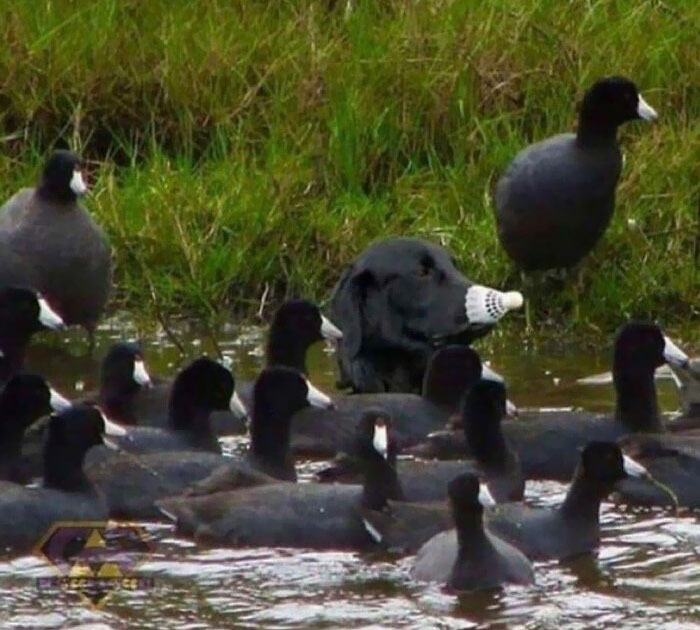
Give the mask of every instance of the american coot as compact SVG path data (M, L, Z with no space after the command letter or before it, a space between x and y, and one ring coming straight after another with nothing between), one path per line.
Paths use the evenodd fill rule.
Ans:
M292 453L290 447L290 433L295 413L309 405L320 408L332 407L331 399L312 385L299 371L280 366L263 369L255 383L253 393L253 414L250 426L250 441L248 453L242 457L227 458L227 463L210 478L196 485L189 494L206 494L235 488L241 469L246 470L252 468L279 480L293 481L297 479Z
M77 405L50 418L44 453L44 478L42 487L26 487L8 482L0 482L0 548L15 553L23 553L31 550L55 523L63 521L90 521L107 520L107 510L98 494L83 472L82 465L86 452L93 446L104 443L109 445L109 438L103 436L109 433L98 410L94 407Z
M462 419L467 442L474 460L439 461L399 460L397 469L406 500L418 502L444 500L446 496L449 481L461 473L467 472L478 475L485 482L492 497L499 502L522 500L525 485L517 456L509 446L500 429L501 420L505 407L505 388L503 383L482 378L467 393L463 404ZM345 456L336 464L318 473L321 481L355 482L356 476L346 463L349 458Z
M336 484L295 484L283 482L203 496L166 499L157 503L167 516L176 522L180 533L191 536L201 542L239 546L281 546L323 549L367 549L376 545L361 518L361 508L381 509L388 498L401 499L402 494L395 470L396 449L390 433L382 418L377 418L368 413L361 419L364 429L365 441L361 450L365 472L364 486Z
M622 327L616 338L613 363L613 371L616 394L616 409L613 417L598 414L557 412L523 415L519 420L502 422L503 432L520 459L525 478L545 478L565 481L573 473L580 449L590 440L615 441L625 433L658 431L664 428L659 413L654 380L654 370L665 362L674 365L686 365L689 359L654 323L631 322ZM422 445L411 451L425 457L447 457L462 456L466 447L463 434L457 432L435 433Z
M33 334L43 329L58 329L64 326L63 320L49 305L45 299L30 289L11 287L0 288L0 383L4 382L16 371L22 367L26 348Z
M358 419L365 410L382 408L392 419L392 426L400 449L416 444L431 432L444 428L451 415L459 413L460 404L466 392L481 375L482 367L478 354L466 346L449 345L438 350L431 356L424 379L422 396L406 393L356 394L334 398L336 408L329 411L306 409L295 416L292 429L292 443L294 452L314 456L331 456L351 448ZM488 368L483 368L487 374L495 374Z
M498 182L495 193L495 214L500 242L510 257L524 270L530 270L572 267L590 251L605 231L614 210L616 188L622 165L622 158L617 139L617 128L624 122L637 119L656 120L657 114L644 100L633 82L623 77L609 77L597 81L585 94L580 112L577 133L560 134L528 147L518 154Z
M30 463L21 457L21 448L25 430L39 418L53 411L60 412L69 408L71 403L49 387L41 376L27 373L17 373L7 382L0 393L0 479L25 484L33 475Z
M59 150L54 152L48 160L37 188L20 190L0 210L0 244L8 248L31 269L31 279L20 277L12 284L24 284L29 280L32 286L44 295L61 315L67 324L79 324L92 331L105 306L111 288L111 264L110 251L104 233L78 201L78 197L85 193L87 188L82 176L82 159L70 151Z
M539 560L568 557L593 551L599 545L599 504L629 476L642 479L649 485L651 477L642 465L622 453L618 445L611 442L591 442L582 450L579 463L563 504L556 509L532 508L520 503L493 504L487 511L485 521L488 530L517 547L530 559ZM370 513L365 514L385 546L396 550L411 551L434 535L450 526L447 507L441 503L421 504L390 502L393 519L374 518ZM441 554L447 552L448 545L452 545L451 558L455 559L457 551L457 536L453 530L449 536L440 539Z
M168 427L168 401L172 385L172 380L153 380L148 372L141 344L132 341L116 343L110 347L101 364L99 392L94 397L106 415L117 422L128 425ZM231 403L231 409L211 411L210 420L213 432L218 435L238 434L245 431L247 411L236 394Z
M457 269L454 258L446 248L418 238L392 237L371 244L344 270L333 292L331 303L333 318L345 335L337 350L342 383L356 393L395 392L420 392L428 360L437 347L451 343L466 345L487 333L496 322L509 311L522 305L522 295L517 292L504 293L472 283Z
M279 479L296 480L294 465L289 449L289 425L293 412L307 404L330 404L330 399L311 386L299 372L288 368L276 367L263 370L257 380L255 387L255 411L251 425L251 442L247 455L234 457L224 457L213 453L182 450L134 455L129 453L115 454L109 458L95 458L91 452L87 468L88 475L107 498L111 516L121 518L162 518L162 514L155 508L155 500L181 494L193 484L189 494L205 494L224 489L232 489L264 483L271 483Z
M135 453L181 450L203 450L220 453L220 446L210 426L210 415L213 411L228 409L236 404L233 376L230 371L219 363L207 357L202 357L193 361L178 374L171 389L168 407L169 416L167 429L147 427L132 427L123 438L118 440L118 446L124 451Z
M343 334L328 318L323 315L317 305L307 300L298 299L288 301L282 304L275 313L269 327L265 349L265 367L282 366L295 369L307 376L306 355L311 345L323 339L335 342L342 340ZM243 403L249 410L252 403L254 382L240 381L237 385L237 391Z
M457 553L446 534L442 533L428 541L418 552L411 575L418 580L445 583L450 590L467 591L495 588L507 583L530 584L534 581L533 570L529 561L520 551L485 528L483 522L483 506L479 500L479 482L476 476L462 473L448 484L448 492L452 514L456 525L456 534L452 537L458 541Z

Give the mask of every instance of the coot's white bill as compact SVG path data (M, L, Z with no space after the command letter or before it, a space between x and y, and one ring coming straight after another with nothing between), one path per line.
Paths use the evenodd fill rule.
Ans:
M149 388L152 387L152 382L150 376L147 371L145 365L144 361L142 359L134 360L133 378L136 383L141 386Z
M247 410L245 406L239 397L237 392L235 390L230 400L230 411L235 415L240 418L244 418L248 416Z
M641 464L627 455L623 454L623 465L625 471L629 476L642 479L649 479L651 476L647 469Z
M321 334L324 339L331 340L339 340L343 338L343 334L341 330L336 327L330 320L323 315L321 315L322 324L321 325Z
M479 483L479 490L478 499L481 504L485 507L496 505L496 501L485 483Z
M374 428L373 443L374 448L384 459L388 459L388 437L387 426L383 421L380 423L376 423Z
M665 345L663 354L666 361L671 365L682 367L689 364L689 358L668 336L664 336Z
M641 118L647 121L655 121L658 117L656 110L650 106L640 94L638 97L638 101L637 112L640 117Z
M66 398L52 388L50 388L50 405L53 411L58 412L64 411L71 407L72 405L71 401Z
M306 378L307 392L307 399L310 405L322 408L333 408L333 403L331 398L311 384L309 380Z
M59 314L54 310L51 307L43 297L38 296L39 310L39 322L45 327L49 329L55 330L63 328L65 325L63 320Z
M482 368L481 375L482 379L494 381L501 384L505 383L504 379L501 375L485 364L482 364Z
M80 196L86 193L88 188L83 178L82 173L79 169L74 169L72 177L70 183L70 187L74 194Z

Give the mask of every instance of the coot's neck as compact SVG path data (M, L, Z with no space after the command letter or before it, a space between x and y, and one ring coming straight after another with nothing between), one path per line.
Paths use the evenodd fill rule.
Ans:
M574 478L568 491L565 499L559 510L565 517L570 518L581 524L586 523L597 526L599 522L600 503L608 493L599 483L592 482L584 476L583 471L579 465L576 471Z
M618 125L607 121L592 118L582 113L578 125L576 137L576 141L579 146L588 148L617 146L617 133Z
M168 425L170 429L187 433L203 446L207 446L214 443L218 444L215 436L211 428L210 419L211 409L200 404L184 396L178 396L170 400L168 414Z
M433 370L429 367L424 376L421 393L424 398L442 409L447 413L455 413L459 411L467 387L461 383L455 383L450 381L454 380L437 373L439 370Z
M297 370L306 375L307 374L306 361L306 355L309 345L308 341L301 336L292 334L285 330L281 329L273 323L268 334L266 349L266 367L281 366L292 368Z
M456 528L458 543L458 557L462 558L473 557L480 549L482 550L490 545L483 527L483 507L479 506L472 506L467 509L453 509L453 516Z
M281 473L288 477L295 476L294 469L294 463L290 448L291 413L280 413L273 415L262 412L254 414L250 429L251 433L250 450L254 457L267 469Z
M500 419L490 419L482 418L475 421L464 417L464 432L469 451L479 463L486 468L492 469L505 470L512 459L512 451L501 431Z
M613 368L613 374L616 393L616 406L615 417L628 431L641 431L656 432L665 430L660 420L653 368L642 365L620 365L616 362Z
M71 449L66 449L64 444L54 444L49 437L44 449L44 472L43 485L48 488L72 492L94 492L94 487L84 473L82 468L85 452L78 453Z
M388 461L378 456L363 462L364 476L362 506L372 510L379 510L385 507L389 499L399 501L404 500L404 494L397 474L395 457L390 457Z
M134 404L135 396L140 390L139 386L135 384L127 387L120 387L112 383L102 383L99 396L101 406L108 417L118 422L128 424L137 424L137 419L135 415Z
M59 204L70 204L76 202L78 196L71 190L70 186L60 185L56 185L46 180L42 180L38 187L36 189L37 196L46 201Z

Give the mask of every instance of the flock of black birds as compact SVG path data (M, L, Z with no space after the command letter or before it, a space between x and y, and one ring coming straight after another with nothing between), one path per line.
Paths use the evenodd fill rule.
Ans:
M58 150L49 157L37 188L21 190L0 209L0 516L0 545L9 555L29 552L56 521L171 520L179 533L202 544L376 550L415 555L413 577L465 591L533 581L532 561L594 552L600 541L599 506L606 498L637 505L700 507L700 422L697 366L653 323L627 322L616 334L612 372L617 402L613 414L531 410L514 419L504 380L482 362L470 343L487 332L504 314L523 305L522 294L475 285L460 273L445 248L416 238L388 238L369 247L346 267L332 295L330 320L309 300L292 300L280 306L269 326L264 367L254 382L235 382L231 368L204 356L191 361L170 381L152 380L138 342L117 342L102 360L99 390L73 402L53 391L41 377L22 371L24 354L32 336L41 330L80 324L92 335L109 296L112 279L110 249L104 234L78 200L87 189L77 154ZM585 93L577 133L559 135L524 149L513 161L496 186L494 211L503 248L523 271L573 267L592 249L610 221L622 160L615 132L624 121L657 117L630 80L614 77L598 81ZM324 338L336 346L341 384L352 392L332 399L310 384L306 363L307 348ZM675 372L688 398L681 417L667 418L658 411L654 372L665 363ZM527 479L553 479L570 483L564 502L551 510L522 503ZM297 483L295 456L334 458L312 483ZM247 451L234 457L222 454L219 435L249 433Z

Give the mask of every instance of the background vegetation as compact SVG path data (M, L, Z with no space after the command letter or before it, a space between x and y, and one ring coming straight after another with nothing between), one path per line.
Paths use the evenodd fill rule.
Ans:
M161 311L211 315L229 311L255 313L264 294L269 304L295 293L324 299L345 263L375 238L396 234L417 235L438 240L455 252L468 276L499 287L521 284L496 240L489 195L499 174L518 149L542 137L575 127L576 106L586 86L602 75L623 74L633 77L662 118L655 126L632 122L621 130L626 159L615 218L603 242L585 262L578 326L607 331L633 315L678 325L698 316L700 175L700 4L695 0L337 0L84 0L0 0L0 192L4 197L35 180L43 158L53 146L71 145L91 159L93 191L86 203L110 234L117 262L118 304L139 312ZM539 294L540 324L572 322L570 291Z

